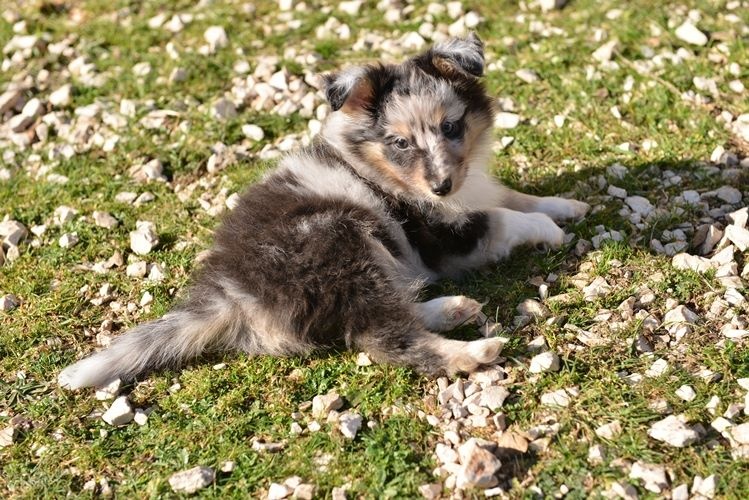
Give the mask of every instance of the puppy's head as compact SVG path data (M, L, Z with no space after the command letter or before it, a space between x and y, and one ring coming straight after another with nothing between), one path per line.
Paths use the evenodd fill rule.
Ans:
M360 172L391 192L417 199L435 201L457 192L461 187L471 166L484 158L488 149L493 116L492 103L479 79L483 75L484 59L482 42L473 34L465 39L453 39L435 46L426 52L399 65L382 65L351 68L325 77L326 95L333 111L323 130L324 137L344 154Z

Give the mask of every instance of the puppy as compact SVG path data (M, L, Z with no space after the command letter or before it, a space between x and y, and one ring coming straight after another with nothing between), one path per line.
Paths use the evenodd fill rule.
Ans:
M565 233L552 221L583 216L589 205L555 197L535 197L503 188L487 174L493 122L493 105L480 80L484 66L483 44L474 34L465 39L452 39L398 65L357 66L323 78L332 112L312 146L284 158L275 171L245 191L238 205L217 229L213 248L194 277L185 299L163 317L136 327L115 339L111 346L64 369L59 376L60 385L71 389L103 385L116 378L126 380L156 369L175 367L207 351L237 350L252 355L300 356L317 349L339 346L364 351L377 361L409 366L425 374L469 372L496 359L502 343L496 338L469 341L449 340L435 333L449 330L478 315L481 304L463 296L442 297L419 303L417 294L424 284L498 261L520 245L541 244L559 248Z

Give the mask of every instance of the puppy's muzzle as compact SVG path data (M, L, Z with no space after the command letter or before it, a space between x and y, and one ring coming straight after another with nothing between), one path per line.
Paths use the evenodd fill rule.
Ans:
M451 192L452 186L452 182L450 178L448 178L440 182L436 182L431 184L431 189L434 194L440 196L444 196Z

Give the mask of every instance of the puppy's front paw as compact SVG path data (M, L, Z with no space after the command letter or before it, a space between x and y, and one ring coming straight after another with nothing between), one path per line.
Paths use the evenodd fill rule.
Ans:
M578 219L584 216L590 209L590 205L586 203L575 200L556 197L545 197L538 203L537 210L547 215L557 221L572 219Z
M563 245L565 233L548 215L540 214L528 214L531 218L530 222L533 226L534 239L531 243L554 249L560 248Z

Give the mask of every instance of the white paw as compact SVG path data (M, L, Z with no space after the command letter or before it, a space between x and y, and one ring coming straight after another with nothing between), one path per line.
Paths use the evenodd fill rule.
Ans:
M527 214L531 220L530 223L533 224L533 228L534 236L530 243L538 245L543 245L550 248L555 249L559 248L563 245L565 233L548 215L542 214Z
M447 330L451 330L460 326L475 318L481 310L482 304L474 300L464 296L456 296L451 298L449 305L445 310L445 314L443 320L443 327Z
M490 338L468 342L456 353L452 357L449 368L451 374L462 372L470 373L474 371L482 365L494 362L497 358L506 342L506 340L499 337Z
M590 206L586 203L574 200L556 197L545 197L541 199L536 207L536 210L547 215L556 221L571 219L578 219L584 216L590 210Z
M428 330L438 332L449 331L475 318L480 312L482 305L476 301L464 296L444 296L422 303L415 304L415 311L422 320L424 325Z

